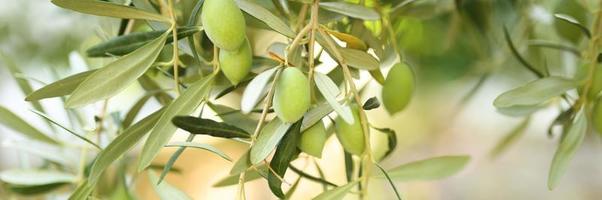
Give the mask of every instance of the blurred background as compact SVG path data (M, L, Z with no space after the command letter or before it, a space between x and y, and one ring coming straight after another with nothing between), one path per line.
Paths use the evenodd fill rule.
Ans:
M505 91L535 79L512 55L503 35L504 26L508 28L511 37L520 52L535 66L547 66L553 74L568 77L574 76L580 58L569 52L535 47L530 44L537 40L552 41L579 49L585 48L585 42L564 40L556 34L553 15L558 8L569 5L566 0L418 0L393 14L393 24L404 58L413 68L417 77L417 89L409 108L397 115L391 117L381 108L367 112L371 123L378 127L389 127L397 131L398 149L381 163L387 169L407 162L442 155L468 154L472 157L468 167L459 174L439 181L398 182L397 186L405 199L600 199L602 193L602 143L597 135L588 135L583 145L578 151L560 185L552 192L546 186L548 171L558 140L557 134L549 137L546 131L560 110L553 107L536 112L524 135L495 158L489 155L497 143L524 119L519 117L509 117L497 112L492 103L496 96ZM21 70L20 79L28 79L34 89L71 74L100 66L107 61L85 58L85 49L101 41L118 28L119 20L81 14L59 8L44 0L0 0L0 52L3 56L0 63L0 104L44 130L44 122L30 111L31 105L24 101L24 95L6 66L12 63ZM175 166L181 172L168 175L167 181L195 199L234 199L237 187L212 188L212 184L228 174L232 164L209 153L192 149L186 150ZM0 170L37 165L40 159L23 149L37 147L5 127L0 127ZM342 151L332 136L319 162L334 183L344 183ZM134 86L110 101L121 103L109 105L109 113L127 110L143 92L140 86ZM197 136L196 141L213 144L235 159L244 152L244 144ZM264 180L256 180L246 185L249 199L274 199ZM41 101L50 115L63 122L68 121L59 98ZM371 186L371 199L394 199L393 193L386 182L377 180ZM303 180L293 199L305 199L320 192L322 186ZM152 199L156 196L145 177L136 180L136 195L141 199ZM598 2L593 0L574 0L584 7L585 24L591 24ZM100 104L84 108L81 113L91 113L85 119L93 130L93 114L99 110ZM378 83L369 82L364 97L380 96ZM236 94L221 99L220 103L238 106ZM166 161L175 149L165 148L157 162ZM56 153L66 159L77 160L77 153L63 152ZM155 103L145 106L146 114L159 104ZM57 194L48 198L66 198L65 194ZM308 164L301 159L294 165L301 166ZM173 140L183 140L185 135L177 135ZM72 138L67 133L56 137ZM310 173L315 174L315 169L308 167Z

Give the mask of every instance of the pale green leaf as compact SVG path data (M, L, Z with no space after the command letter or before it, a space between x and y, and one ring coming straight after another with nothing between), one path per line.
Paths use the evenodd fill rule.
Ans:
M392 169L388 172L391 179L398 181L405 181L428 180L435 180L451 176L463 169L470 159L470 156L443 156L439 157L436 157L424 160L416 161L399 166Z
M32 110L32 112L43 118L51 123L56 125L64 130L80 139L89 144L95 147L100 150L102 150L102 148L100 146L84 136L76 133L76 132L64 126L56 121L45 114L35 110Z
M124 56L93 73L76 88L72 95L67 99L66 104L67 107L77 107L96 102L96 101L109 98L117 94L122 91L134 82L148 70L159 54L167 38L168 32L165 32L163 35L152 41L135 51L125 56Z
M347 63L350 66L358 69L373 70L379 69L380 65L378 61L378 60L371 55L363 51L349 48L339 48L339 50L343 58Z
M170 22L170 19L164 16L157 14L151 13L131 7L118 4L100 1L92 0L52 0L51 2L56 5L60 7L72 10L83 13L100 16L115 17L117 18L134 19L150 20L166 22Z
M25 100L28 101L32 101L39 100L47 98L58 97L68 95L72 93L83 81L97 70L91 70L75 74L47 85L35 91L27 96Z
M76 177L75 175L63 172L50 170L26 169L14 169L0 172L0 180L3 182L15 185L26 186L35 186L52 184L59 183L71 183L75 181Z
M6 108L0 105L0 124L1 124L27 137L43 142L51 144L60 144L56 140L43 133L15 114Z
M165 181L164 181L159 184L155 184L157 183L159 178L158 177L154 172L150 171L149 170L148 174L150 182L156 192L161 200L189 200L193 199L191 198L185 193L179 189L171 185Z
M587 130L588 123L585 115L585 111L581 110L581 111L577 113L572 123L569 127L564 127L569 130L567 130L562 138L554 156L550 169L548 179L548 187L551 191L556 187L560 179L564 174L577 150L581 145L585 137Z
M241 98L241 112L247 114L252 111L255 107L267 93L266 87L268 84L271 78L274 74L279 68L277 67L263 72L256 76L247 86Z
M259 163L269 156L269 155L276 147L289 128L292 124L288 123L284 123L280 120L276 118L266 125L259 134L257 138L256 143L251 147L250 158L251 163L255 164Z
M166 147L186 147L200 149L209 151L225 159L225 160L232 161L232 159L223 152L215 147L212 146L208 144L204 144L191 142L174 142L167 144Z
M252 181L258 179L262 177L267 178L267 174L269 173L267 166L262 164L263 165L258 165L257 167L248 169L245 173L244 179L246 183L247 182ZM235 185L239 183L239 178L241 173L235 173L237 174L232 174L225 177L213 184L213 187L223 187L228 186Z
M375 10L356 4L349 3L345 2L319 2L320 8L322 8L334 12L349 16L355 18L366 20L379 20L380 16Z
M267 25L274 30L290 38L294 38L296 34L294 32L288 25L270 11L260 6L255 3L248 0L237 0L238 5L243 11L265 23Z
M344 198L349 192L353 187L359 183L360 182L356 180L347 184L322 193L312 199L315 200L340 200Z
M309 110L304 116L303 119L303 123L301 127L301 132L305 131L306 130L321 120L334 110L333 109L328 103L319 103L314 107Z
M516 106L529 106L538 105L543 103L554 97L558 96L576 87L578 83L576 81L559 77L548 77L539 79L526 84L526 85L513 89L502 94L495 99L494 105L499 108L504 108Z
M344 107L335 99L340 93L339 89L335 83L327 76L317 71L314 75L314 80L317 87L320 92L336 113L340 115L344 121L350 124L354 124L354 119L351 111L348 107Z

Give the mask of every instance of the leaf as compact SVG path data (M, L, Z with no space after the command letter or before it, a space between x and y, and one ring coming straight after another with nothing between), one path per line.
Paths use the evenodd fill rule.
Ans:
M223 115L219 114L219 118L220 118L225 122L232 125L242 129L249 133L254 132L255 129L257 124L257 120L249 118L248 116L244 115L239 111L229 107L222 105L215 104L208 102L207 101L207 105L213 110L217 113L228 113L227 115Z
M34 101L48 98L57 97L68 95L72 93L83 81L96 71L96 70L91 70L75 74L47 85L35 91L27 96L25 100L28 101Z
M174 142L166 145L166 147L187 147L201 149L209 151L225 159L225 160L232 161L232 159L220 150L210 145L206 144L197 143L191 142Z
M247 182L258 179L262 177L267 177L268 171L269 173L267 166L262 164L262 165L255 167L256 169L251 168L246 171L244 177L245 182ZM221 179L212 185L214 187L223 187L228 186L235 185L239 183L239 178L241 173L236 173L238 174L232 174L228 176Z
M301 127L301 131L303 132L304 131L315 124L334 110L333 109L328 103L321 103L316 106L308 111L304 116L303 119L303 123Z
M290 162L296 158L300 152L297 147L300 137L300 128L302 123L302 119L301 119L290 127L285 135L279 143L273 158L270 162L270 166L273 170L273 173L268 173L268 183L271 191L275 195L280 198L286 197L281 188L282 180L278 177L285 177L286 170L288 169Z
M274 119L264 127L260 134L259 134L255 143L251 148L250 156L250 160L252 164L257 164L264 160L276 147L287 131L291 125L290 123L284 123L278 119Z
M232 168L229 173L230 175L239 174L251 167L252 163L251 165L249 156L250 152L250 149L244 153L234 164Z
M531 114L545 107L546 104L542 104L538 105L526 106L521 106L501 107L496 108L497 111L505 115L512 116L526 116Z
M371 97L363 104L362 108L365 110L370 110L378 108L381 105L377 97Z
M364 51L368 50L368 48L365 42L353 35L336 31L330 30L331 29L326 29L327 32L332 35L338 39L347 43L347 47L350 48Z
M169 140L173 135L177 129L171 122L172 118L179 115L187 115L193 112L197 108L204 98L209 92L212 86L214 75L211 75L196 82L191 86L167 107L150 134L142 150L139 164L138 171L142 171L151 164L152 160L156 157L160 150Z
M153 95L154 94L148 94L146 95L145 95L136 102L130 109L127 113L124 119L121 124L124 129L126 129L129 127L130 127L134 120L137 116L140 111L148 101Z
M261 73L254 78L252 80L247 86L241 98L241 112L247 114L252 111L255 107L267 93L266 87L272 77L276 71L280 69L279 67L267 70Z
M90 57L96 57L119 56L125 55L139 48L164 34L168 30L157 30L159 31L141 32L137 32L115 37L94 46L86 50L86 54ZM183 39L192 35L202 30L202 28L198 27L181 27L177 29L177 35L178 39ZM170 30L166 40L166 44L173 42L173 38Z
M394 151L397 145L397 136L395 130L394 130L390 128L381 128L371 127L378 131L383 133L387 135L387 144L388 148L383 157L379 159L381 160L391 155Z
M345 122L353 125L354 121L353 115L350 109L344 109L349 107L344 107L340 105L336 98L340 93L339 89L335 83L327 76L317 71L314 75L314 79L316 86L328 103L332 106L333 110L339 114Z
M559 14L554 14L554 16L555 18L566 22L577 27L581 30L583 34L589 38L593 37L590 31L587 27L574 18L568 15L557 13Z
M554 156L550 169L548 179L548 186L549 190L553 190L556 186L568 167L571 160L575 154L577 150L581 145L585 137L587 130L588 123L583 109L581 111L577 113L572 123L565 134L563 138L562 138Z
M355 18L366 20L379 20L380 16L374 9L370 9L366 7L357 4L353 4L345 2L319 2L320 9L321 8L334 12L349 16Z
M171 155L169 159L164 166L162 171L159 177L157 184L159 184L162 182L169 172L171 172L173 167L175 163L183 152L187 149L186 148L185 146L181 146ZM193 134L189 134L186 140L186 142L192 142L194 139L195 135ZM202 115L202 114L203 113L199 114Z
M193 198L190 198L187 194L175 187L169 184L165 181L159 184L154 184L157 183L158 179L157 175L153 172L152 171L148 171L149 180L155 191L158 195L161 200L190 200Z
M505 150L520 138L525 132L528 126L530 121L530 117L527 117L519 124L504 136L490 153L490 156L495 158L505 151Z
M164 106L168 105L173 101L173 97L172 97L164 91L161 90L163 90L155 81L150 78L148 74L141 76L138 80L138 81L141 86L145 91L153 93L155 98L160 104Z
M13 185L7 184L7 189L14 193L15 193L26 196L30 196L47 193L52 191L53 190L57 189L62 186L67 185L67 183L55 183L51 184L41 185L31 186L27 186Z
M396 167L390 170L388 169L390 178L397 181L405 181L428 180L434 180L444 178L455 174L464 168L470 159L470 156L441 156L409 163Z
M563 78L559 77L548 77L540 79L527 83L526 85L513 89L502 94L496 98L493 105L499 108L504 108L516 106L529 106L541 104L553 97L559 96L567 91L572 89L576 87L578 83L576 81Z
M170 19L164 16L148 12L131 7L117 4L100 1L90 0L52 0L51 2L56 5L60 7L72 10L83 13L94 15L112 17L130 19L137 19L158 21L165 22L170 22Z
M374 70L379 69L380 65L378 61L378 60L371 55L363 51L349 48L339 48L339 50L342 56L345 60L349 66L359 69Z
M80 139L89 144L95 147L100 150L102 150L102 148L97 144L87 138L86 137L76 133L74 131L67 128L61 124L57 122L45 114L35 110L33 110L31 111L40 116L42 117L53 124L57 125L58 126L66 131Z
M377 168L381 170L382 174L383 173L387 180L389 184L392 188L393 189L398 200L402 200L401 196L395 185L395 184L390 177L384 168L381 167L378 163L374 163L377 167Z
M69 200L83 200L88 198L88 197L92 192L94 188L94 187L89 185L87 180L86 180L81 183L80 183L73 193L69 196Z
M383 85L385 81L385 78L380 69L374 69L376 70L371 70L369 71L371 76L376 81L381 85Z
M271 28L276 31L290 38L294 38L296 34L288 25L276 16L270 11L266 9L259 5L247 0L237 0L237 3L241 10L258 19L263 22Z
M545 76L541 71L537 69L524 58L518 51L513 43L507 28L504 25L504 34L505 40L515 58L526 68L538 77L541 78Z
M9 128L29 138L33 139L50 144L60 144L56 140L45 134L40 131L32 126L26 121L21 118L6 108L0 105L0 123Z
M120 58L104 67L99 69L93 73L80 84L66 101L66 106L72 108L77 107L96 102L96 101L109 98L117 94L125 89L140 77L148 70L159 54L165 42L167 35L167 31L163 35L133 52Z
M52 184L61 183L71 183L76 180L76 176L74 175L63 172L50 170L26 169L14 169L0 172L0 180L3 182L15 185L22 186L36 186Z
M227 138L250 138L250 134L244 130L241 129L223 122L217 122L213 120L194 117L188 116L177 116L172 119L172 123L177 127L181 129L185 130L193 134L197 134L208 135L216 137Z
M344 198L355 185L359 183L359 181L357 180L347 184L333 189L322 193L319 195L313 198L313 200L339 200Z
M99 154L96 158L90 169L90 172L88 178L88 183L95 184L104 171L115 161L125 154L133 147L150 131L159 119L164 111L163 109L155 112L141 120L135 124L126 129L121 133L102 151Z

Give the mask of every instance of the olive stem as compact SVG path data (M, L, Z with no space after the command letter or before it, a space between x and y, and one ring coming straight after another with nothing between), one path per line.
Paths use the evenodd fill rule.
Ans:
M178 39L177 34L177 19L175 15L174 8L174 4L173 0L169 0L169 12L171 19L172 26L171 27L172 34L173 40L173 57L172 55L173 64L174 82L176 90L175 90L177 95L180 95L179 78L179 72L178 68L179 58Z

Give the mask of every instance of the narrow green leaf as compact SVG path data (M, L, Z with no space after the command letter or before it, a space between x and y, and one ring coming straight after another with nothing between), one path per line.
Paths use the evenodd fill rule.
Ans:
M530 63L519 53L514 44L510 36L508 29L504 26L504 32L505 40L511 51L514 56L522 65L537 76L537 77L542 78L546 75L540 71L540 70L536 68Z
M494 158L498 156L502 153L522 136L525 132L528 126L530 121L530 117L527 117L519 124L515 127L503 137L490 153L490 156Z
M32 110L32 112L52 123L56 125L73 135L87 143L97 148L97 149L102 150L102 148L97 144L87 138L86 137L76 133L68 128L57 122L45 114L35 110Z
M255 3L248 0L237 0L238 5L240 9L263 22L271 28L276 31L290 38L294 38L296 34L286 23L276 16L270 11Z
M551 98L558 96L576 87L578 83L576 81L559 77L545 77L547 78L538 79L534 81L530 82L525 85L506 92L497 97L494 102L494 106L501 108L506 108L516 106L530 106L542 104Z
M244 130L241 129L223 122L217 122L213 120L200 118L189 116L177 116L172 119L172 123L177 127L187 131L193 134L210 135L210 136L226 138L250 138L250 134Z
M174 142L166 145L166 147L184 147L195 148L209 151L225 159L225 160L232 161L232 159L223 152L220 150L210 145L206 144L197 143L191 142Z
M352 181L353 177L354 166L355 164L353 158L351 154L345 151L343 151L344 160L345 166L345 171L346 179L348 182Z
M214 75L211 75L196 82L191 86L167 107L150 134L142 150L138 167L138 171L142 171L151 164L152 160L157 156L161 149L169 140L178 128L171 123L172 118L179 115L187 115L193 112L198 107L210 90L213 84Z
M124 119L121 124L124 129L126 129L131 126L131 125L136 117L137 117L139 112L153 95L154 94L147 94L140 98L130 109L127 113Z
M156 184L158 180L158 176L153 172L152 171L148 171L149 180L155 191L158 195L161 200L189 200L193 199L191 198L185 193L179 189L171 185L165 181L159 184Z
M6 188L11 192L25 196L31 196L48 193L63 186L69 184L67 183L55 183L51 184L41 185L31 186L27 186L15 185L7 184Z
M254 168L249 169L245 172L244 179L245 182L253 181L262 177L267 178L267 174L269 173L269 168L268 170L267 166L262 164ZM228 176L221 179L215 183L214 182L213 187L222 187L234 185L238 184L239 182L240 173L236 173L238 174L232 174Z
M393 189L398 200L402 200L401 196L395 185L395 184L390 177L384 168L381 167L378 163L374 163L377 167L378 168L379 168L386 178L389 184L392 188Z
M396 167L390 170L388 169L390 178L397 181L404 181L427 180L434 180L443 178L448 177L455 174L464 168L470 159L470 156L441 156L409 163Z
M336 113L337 112L341 117L344 121L350 124L354 123L353 115L349 107L344 107L335 99L340 93L339 89L335 83L327 76L317 71L314 75L314 80L317 87L320 92Z
M301 129L302 132L306 130L321 120L325 117L330 113L333 112L333 108L327 103L320 103L316 106L312 108L304 115L303 119L303 123Z
M356 4L349 3L345 2L319 2L320 9L321 8L334 12L349 16L355 18L366 20L380 20L380 15L375 10Z
M555 153L554 158L551 165L548 178L548 186L549 190L553 190L557 185L560 179L564 174L577 150L581 145L585 137L587 130L588 123L585 115L584 110L582 110L576 114L571 125L567 128L567 131L562 138L558 147Z
M179 157L186 149L186 147L185 146L181 146L172 154L167 162L164 166L162 171L159 177L157 184L159 184L162 182L169 172L171 172L173 167L174 167L175 163ZM192 142L194 139L195 135L193 134L189 134L186 140L186 142Z
M159 31L141 32L137 32L115 37L94 46L86 50L86 54L90 57L96 57L119 56L125 55L139 48L153 40L159 37L168 30L157 30ZM177 29L177 33L178 39L184 39L202 30L202 28L198 27L181 27ZM173 42L172 32L170 32L167 37L166 44Z
M371 55L363 51L349 48L339 48L340 51L343 58L347 63L350 66L358 69L373 70L379 69L380 65L378 61L378 60Z
M164 16L148 12L131 7L118 4L100 1L92 0L52 0L51 2L56 5L60 7L72 10L83 13L94 15L112 17L130 19L137 19L158 21L165 22L170 22L170 19Z
M83 181L69 197L69 200L84 200L88 198L88 197L92 192L94 188L94 187L89 184L87 180Z
M313 200L340 200L344 198L349 192L353 187L359 183L360 182L356 180L347 184L333 189L322 193L319 195L313 198Z
M71 108L78 107L111 97L122 91L144 74L158 56L165 42L168 33L166 31L163 35L133 52L125 56L124 56L93 73L76 88L72 95L66 100L66 106Z
M576 19L571 16L563 14L554 14L554 16L556 19L564 21L579 28L582 32L583 34L589 38L593 37L592 36L591 32L586 26L582 24Z
M138 122L132 126L126 129L121 133L102 151L99 154L92 165L89 176L88 180L90 184L95 184L105 170L115 161L125 154L139 142L153 127L159 119L163 112L163 110L159 110L146 117Z
M269 187L273 194L280 198L285 198L285 194L283 192L281 188L282 180L278 177L285 177L286 170L288 169L290 162L296 158L300 152L297 147L300 137L300 128L302 123L302 119L301 119L290 127L285 135L279 143L273 158L270 162L270 165L274 172L268 174L268 181Z
M314 182L323 184L325 186L330 186L337 187L339 186L329 181L325 180L323 174L317 165L317 163L313 162L315 163L319 173L320 173L320 177L316 177L306 173L302 170L295 167L293 165L289 165L289 167L292 171L296 173L301 177Z
M243 114L239 111L227 106L215 104L208 102L207 104L211 109L217 113L219 113L218 115L222 120L224 122L242 129L249 133L253 133L255 129L257 124L257 120L250 118L246 115ZM222 115L221 113L228 113Z
M52 184L59 183L71 183L76 180L76 176L74 175L63 172L50 170L26 169L14 169L0 172L0 180L3 182L15 185L24 186L35 186Z
M246 170L252 165L250 162L250 149L244 153L234 164L231 170L230 171L229 175L239 174Z
M291 125L290 123L284 123L280 120L276 118L266 125L258 136L255 144L251 147L250 160L253 165L259 163L269 156L269 155L276 147Z
M97 70L91 70L75 74L47 85L31 93L26 97L25 101L34 101L48 98L57 97L68 95L72 93L83 81Z
M138 80L139 84L141 85L144 90L148 92L153 93L155 98L161 105L166 106L170 104L173 100L173 97L166 93L154 80L150 78L148 74L141 76Z
M254 78L252 80L247 86L241 98L241 112L247 114L252 111L259 102L264 98L267 93L266 87L270 81L271 77L276 74L274 73L281 68L277 67L272 69L267 70L261 73Z
M40 131L32 126L26 121L21 118L6 108L0 105L0 124L2 124L8 128L20 133L29 138L33 139L50 144L60 144L56 140L45 134Z

